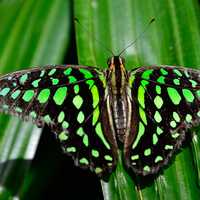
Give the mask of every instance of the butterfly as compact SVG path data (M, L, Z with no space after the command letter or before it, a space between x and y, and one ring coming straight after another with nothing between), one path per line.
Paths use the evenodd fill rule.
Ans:
M17 116L25 120L30 120L39 127L44 127L46 124L57 137L64 152L72 157L75 165L93 171L101 178L115 170L121 151L123 152L123 161L125 168L130 169L136 175L144 176L158 173L162 167L168 164L171 158L181 146L185 139L187 130L192 127L199 125L200 119L200 71L183 67L167 66L154 66L142 67L127 71L124 64L124 59L120 56L112 56L108 61L108 68L103 70L93 67L74 65L52 65L14 72L0 77L0 111Z

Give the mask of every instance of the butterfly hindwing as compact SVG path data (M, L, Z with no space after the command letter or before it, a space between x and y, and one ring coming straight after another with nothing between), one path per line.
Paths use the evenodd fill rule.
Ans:
M133 114L136 120L131 122L136 124L136 132L131 131L131 136L129 136L129 141L125 147L125 161L127 166L133 169L136 174L143 175L153 174L159 171L161 167L167 164L172 156L181 146L185 138L185 134L188 128L198 125L200 121L200 78L199 71L191 69L165 66L161 67L153 66L151 67L142 67L130 72L129 77L129 85L131 89L131 96L133 103Z
M72 156L76 165L80 166L84 168L89 168L100 176L107 173L110 173L115 165L116 157L112 147L112 137L108 141L105 136L102 124L102 106L106 84L106 80L103 72L92 67L74 66L46 66L46 67L20 71L3 76L0 79L0 111L16 115L27 120L31 119L37 126L42 127L46 124L50 127L51 131L55 133L60 141L64 152Z

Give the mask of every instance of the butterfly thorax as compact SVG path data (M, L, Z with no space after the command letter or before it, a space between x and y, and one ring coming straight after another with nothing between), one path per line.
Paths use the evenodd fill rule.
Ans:
M127 128L127 121L128 121L127 117L128 103L126 91L127 85L127 72L124 66L124 59L118 56L113 56L108 60L108 64L109 66L107 79L109 87L109 92L108 90L109 98L109 102L111 110L110 109L113 121L113 128L117 137L118 140L123 143L124 142L124 138Z

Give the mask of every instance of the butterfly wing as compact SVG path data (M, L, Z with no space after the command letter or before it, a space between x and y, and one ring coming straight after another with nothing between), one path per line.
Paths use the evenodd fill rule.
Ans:
M144 175L153 174L159 171L161 167L167 164L172 156L181 146L185 138L185 134L188 128L198 125L200 121L200 71L192 69L172 67L167 66L159 67L142 67L130 72L129 84L131 89L131 95L133 107L133 118L136 120L131 122L136 124L135 129L131 130L130 136L126 138L125 155L125 159L126 165L130 168L137 174Z
M101 123L102 121L102 110L104 95L106 84L104 73L97 69L91 67L73 66L47 66L43 68L38 68L11 73L0 78L0 111L19 116L26 120L32 120L38 127L43 127L46 123L57 136L60 141L64 152L72 156L76 165L85 168L89 168L100 176L111 172L115 166L116 158L115 152L113 150L114 139L110 137L108 142L104 133L105 131Z

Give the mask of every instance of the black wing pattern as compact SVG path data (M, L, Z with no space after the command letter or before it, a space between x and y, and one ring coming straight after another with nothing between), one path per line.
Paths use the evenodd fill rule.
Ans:
M64 152L72 156L76 165L85 168L89 168L100 176L104 174L110 173L115 166L116 160L116 156L114 151L112 138L108 141L104 133L102 122L102 114L103 100L106 84L104 73L97 69L92 67L76 66L47 66L46 67L20 71L3 76L0 79L0 108L1 112L5 112L11 114L16 115L26 120L32 120L38 127L43 127L46 123L57 136L60 141Z
M184 140L187 129L200 124L200 72L197 70L178 67L162 66L163 67L153 66L151 67L142 67L130 72L129 77L129 82L133 104L133 114L135 117L136 121L131 123L136 123L136 132L131 131L131 136L125 147L125 161L127 166L133 170L135 174L144 175L153 174L159 171L160 168L168 163L171 157L181 146Z

